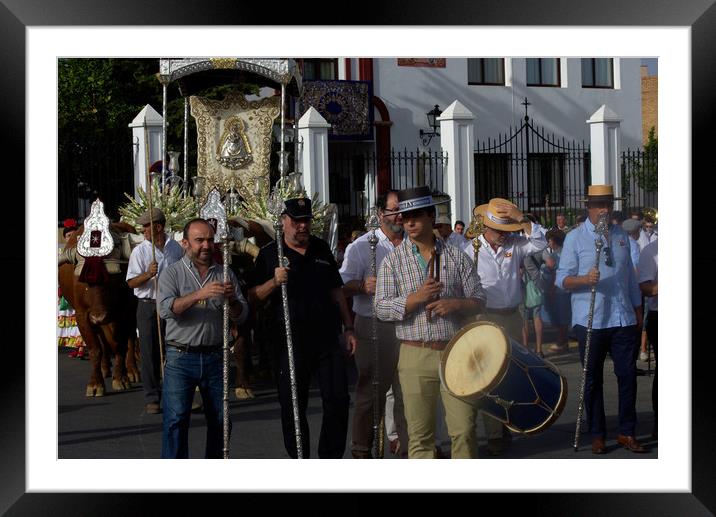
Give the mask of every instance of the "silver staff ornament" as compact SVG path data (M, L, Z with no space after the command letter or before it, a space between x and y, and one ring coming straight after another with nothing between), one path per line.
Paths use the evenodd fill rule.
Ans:
M590 305L588 315L588 321L581 383L574 442L574 452L578 451L581 423L584 405L584 395L591 340L596 294L596 284L591 285ZM596 237L595 240L595 248L596 252L594 268L599 269L601 251L604 245L603 240L608 230L607 213L600 215L600 216L595 228Z
M214 187L208 195L206 202L200 211L200 217L208 221L214 228L215 232L214 237L222 242L223 260L223 284L229 283L229 249L228 245L229 235L227 231L227 218L225 208L221 201L221 194ZM228 387L229 379L229 339L230 333L229 324L229 301L225 296L223 306L223 440L223 459L229 459L229 391Z
M373 374L372 378L373 400L373 427L374 457L383 459L384 454L384 419L381 409L379 387L379 358L377 328L377 314L374 302L372 304L371 333L373 348ZM376 235L376 230L380 228L380 223L377 212L377 207L371 208L371 214L366 224L366 229L369 233L368 240L371 252L371 275L373 278L377 277L377 265L376 250L379 239Z
M303 454L297 392L296 375L293 350L292 335L287 290L287 285L282 282L281 287L288 359L291 391L297 452L298 459L303 459ZM278 259L279 267L288 267L288 261L283 254L283 227L281 217L285 207L285 203L280 194L280 185L283 180L283 176L276 185L268 200L268 210L272 217L276 236Z

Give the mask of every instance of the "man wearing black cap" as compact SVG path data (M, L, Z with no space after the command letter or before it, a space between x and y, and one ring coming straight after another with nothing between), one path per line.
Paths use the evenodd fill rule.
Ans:
M310 198L287 199L282 217L283 231L283 250L289 264L286 268L278 264L277 243L273 242L263 247L256 260L249 298L254 306L269 300L274 322L272 341L275 345L276 371L285 449L293 459L297 454L282 298L280 285L286 284L290 317L299 411L304 458L310 457L309 432L306 416L310 379L313 372L317 375L323 406L323 417L318 448L319 458L342 458L345 450L348 425L349 398L346 371L346 352L340 348L341 321L345 327L347 353L353 354L357 342L352 328L350 315L342 290L343 283L334 257L327 243L311 234L312 211Z

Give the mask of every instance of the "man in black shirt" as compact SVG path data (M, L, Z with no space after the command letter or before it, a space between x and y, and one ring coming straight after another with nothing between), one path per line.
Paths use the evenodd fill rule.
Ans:
M323 417L318 449L319 458L343 458L347 434L349 402L346 369L346 354L353 355L357 342L351 323L351 317L341 288L343 284L334 256L326 242L310 234L312 215L310 198L286 199L282 220L284 234L283 245L284 255L289 261L288 267L279 267L276 241L264 246L256 259L254 276L249 293L250 302L256 306L270 299L274 324L271 328L276 357L276 372L285 449L292 458L297 458L296 442L281 290L280 286L285 283L287 287L303 451L304 458L310 457L310 443L306 412L311 374L316 373L320 389L323 407ZM341 350L338 337L341 332L341 321L345 327L346 351Z

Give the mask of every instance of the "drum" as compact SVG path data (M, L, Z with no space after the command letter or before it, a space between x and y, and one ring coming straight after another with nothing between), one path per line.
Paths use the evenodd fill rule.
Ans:
M567 398L567 382L555 366L508 337L500 326L486 321L479 321L465 325L448 344L441 359L440 376L443 386L456 397L479 406L480 410L501 421L512 431L525 434L533 434L543 431L556 421L563 409Z

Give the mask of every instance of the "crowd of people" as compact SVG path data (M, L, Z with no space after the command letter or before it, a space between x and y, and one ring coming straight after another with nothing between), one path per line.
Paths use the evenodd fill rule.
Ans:
M428 186L385 192L377 201L379 229L354 234L338 262L326 242L310 234L313 215L310 198L288 199L281 217L284 263L279 261L276 241L260 249L251 272L240 278L232 271L224 283L222 269L215 259L214 228L207 220L194 219L185 225L180 243L165 232L166 218L159 208L141 215L137 222L144 229L145 241L133 249L125 279L136 295L145 412L163 415L161 458L188 458L188 430L195 390L200 391L206 422L206 458L221 458L223 441L222 360L224 301L228 302L231 322L240 326L262 312L270 321L267 338L272 344L275 381L280 405L285 452L292 458L312 456L306 414L312 377L317 379L322 403L322 421L317 453L319 458L342 458L348 442L352 458L367 459L376 455L376 415L384 415L391 453L407 458L441 458L439 435L446 431L452 458L477 458L477 414L483 415L489 453L498 457L511 442L510 429L476 405L446 391L440 377L440 362L447 345L469 320L497 323L508 338L529 348L539 357L567 352L572 330L582 362L587 361L584 401L593 454L604 454L607 432L604 413L603 370L607 353L613 358L619 389L619 424L617 443L633 452L645 452L635 435L636 360L643 349L641 333L657 355L657 235L654 218L621 220L612 210L615 197L610 185L591 185L584 200L587 214L570 225L561 212L549 228L508 200L495 198L473 210L484 222L484 233L466 238L466 224L435 208L449 200L434 201ZM350 399L347 371L352 360L357 370L352 429L348 427ZM545 348L543 341L545 325L555 328L556 342ZM602 239L601 260L596 264L595 239ZM609 221L606 232L596 233L603 218ZM653 411L657 411L655 374L653 389ZM530 347L530 321L534 327L535 343ZM591 341L589 355L585 357L587 335ZM293 354L289 356L289 329Z

